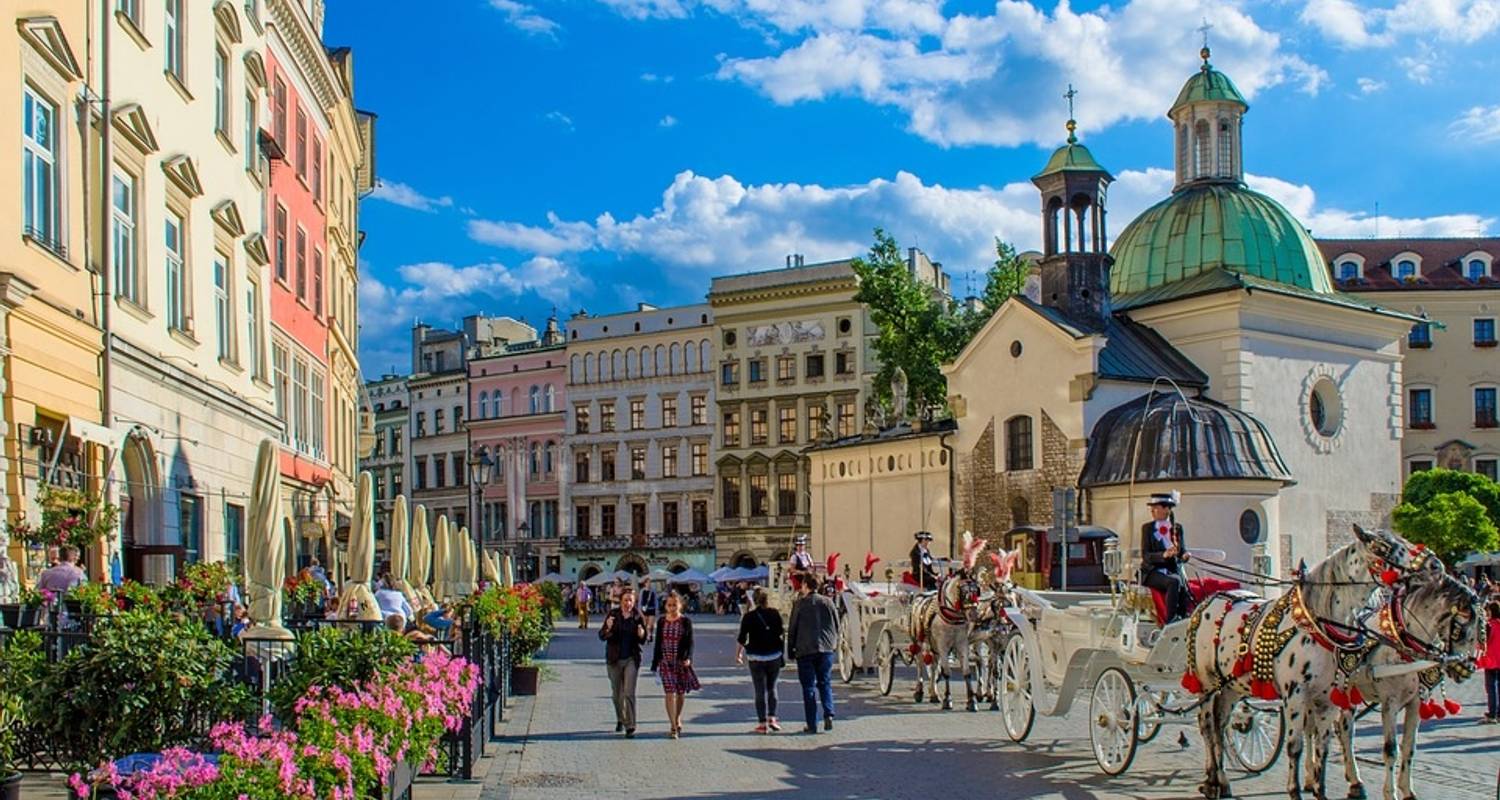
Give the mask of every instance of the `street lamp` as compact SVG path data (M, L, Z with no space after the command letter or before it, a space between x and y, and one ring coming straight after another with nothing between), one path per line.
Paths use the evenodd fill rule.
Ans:
M529 574L530 560L530 545L528 540L530 527L527 521L522 521L517 527L519 542L517 547L518 569L524 582Z
M476 554L481 563L484 558L484 541L487 535L487 527L483 523L482 510L483 488L492 480L495 464L487 448L471 454L469 462L470 521L477 535L474 538Z

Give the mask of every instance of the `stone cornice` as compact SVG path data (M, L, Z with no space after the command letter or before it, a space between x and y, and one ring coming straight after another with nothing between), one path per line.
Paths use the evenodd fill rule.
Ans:
M271 27L280 33L300 72L312 90L320 107L325 110L332 108L339 96L332 71L323 46L311 29L309 22L302 11L290 0L266 0L266 7L269 14Z

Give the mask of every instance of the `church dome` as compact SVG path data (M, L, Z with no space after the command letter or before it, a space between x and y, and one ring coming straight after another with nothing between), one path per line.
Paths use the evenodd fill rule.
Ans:
M1229 78L1209 65L1205 54L1205 62L1200 70L1185 83L1172 107L1173 111L1191 104L1205 101L1237 103L1244 110L1248 110L1248 104Z
M1106 169L1099 164L1087 147L1074 141L1056 149L1041 172L1037 174L1036 178L1063 172L1092 172L1107 173Z
M1217 268L1297 287L1323 295L1335 292L1320 250L1306 229L1279 202L1234 182L1197 182L1188 184L1141 214L1123 231L1110 251L1114 260L1110 278L1110 291L1117 298L1181 281Z
M1109 410L1095 425L1090 435L1085 465L1078 481L1081 489L1138 482L1212 480L1269 480L1290 484L1294 482L1265 425L1249 414L1203 397L1187 398L1170 390L1145 395Z

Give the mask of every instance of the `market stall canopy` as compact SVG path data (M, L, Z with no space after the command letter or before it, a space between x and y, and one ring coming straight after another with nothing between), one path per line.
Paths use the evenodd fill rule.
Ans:
M535 582L540 583L551 583L560 585L575 583L577 579L554 572L542 576Z
M712 582L711 578L698 570L690 568L679 573L672 575L668 582L676 584L707 583Z

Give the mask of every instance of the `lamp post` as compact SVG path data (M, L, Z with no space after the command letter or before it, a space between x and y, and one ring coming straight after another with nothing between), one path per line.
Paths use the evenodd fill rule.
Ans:
M518 571L525 580L529 580L530 564L529 523L523 520L517 527L517 532L519 541L517 547Z
M483 489L492 480L495 463L487 449L471 453L468 465L469 471L470 521L476 534L474 544L478 561L482 563L484 556L484 541L487 535L487 531L482 515Z

